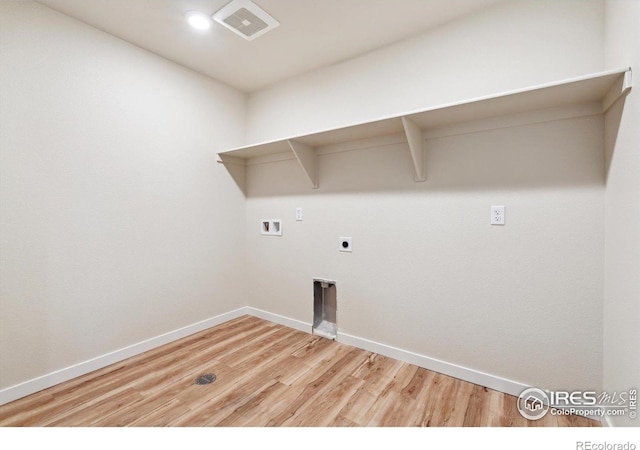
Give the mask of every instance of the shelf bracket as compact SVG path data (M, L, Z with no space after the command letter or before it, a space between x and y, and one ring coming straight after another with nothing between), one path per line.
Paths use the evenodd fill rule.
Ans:
M240 190L246 195L246 159L241 158L224 154L218 154L219 160L216 162L223 164Z
M424 161L424 142L421 129L414 121L407 117L402 117L402 122L411 155L415 173L415 181L422 182L426 180L425 166Z
M317 189L319 187L318 183L318 179L315 148L302 143L291 140L286 140L306 176L309 180L313 189Z
M632 72L629 68L620 78L609 90L605 95L602 101L603 113L606 113L615 103L618 99L622 97L627 95L630 91L632 86Z
M230 164L235 165L246 166L246 160L242 158L237 157L224 154L218 154L218 155L220 159L218 163L226 165Z

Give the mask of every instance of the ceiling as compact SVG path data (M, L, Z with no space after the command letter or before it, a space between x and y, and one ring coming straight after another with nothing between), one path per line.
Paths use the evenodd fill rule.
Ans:
M280 26L253 41L247 41L216 23L208 31L199 31L191 28L184 20L184 13L192 9L212 15L231 0L36 0L43 4L120 38L245 92L251 92L278 81L312 70L337 63L404 39L466 14L485 8L502 0L253 0L262 8L280 22Z

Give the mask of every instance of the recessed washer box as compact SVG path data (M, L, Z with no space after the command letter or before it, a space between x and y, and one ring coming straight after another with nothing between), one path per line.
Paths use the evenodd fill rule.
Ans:
M282 236L282 221L279 219L262 219L260 222L260 234L270 236Z

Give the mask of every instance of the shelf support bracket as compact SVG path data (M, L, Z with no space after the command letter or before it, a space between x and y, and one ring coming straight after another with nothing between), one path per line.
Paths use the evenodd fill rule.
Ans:
M629 93L631 89L632 85L632 72L629 68L620 78L610 89L605 95L602 101L603 113L605 113L614 105L616 101Z
M424 142L421 129L414 121L407 117L402 117L402 122L411 155L415 173L415 181L422 182L426 180L425 166L424 161Z
M317 189L319 187L318 182L318 177L316 159L316 153L314 148L305 144L292 140L286 140L306 176L309 180L313 189Z
M218 163L226 165L230 164L235 165L246 166L246 160L242 158L234 156L232 156L222 153L224 154L218 154L219 159Z
M218 154L219 160L216 162L223 164L242 193L246 195L246 160L242 158L237 157L224 154Z

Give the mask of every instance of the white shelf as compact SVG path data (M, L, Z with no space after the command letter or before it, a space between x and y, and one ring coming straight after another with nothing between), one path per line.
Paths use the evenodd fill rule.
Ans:
M424 165L424 140L423 135L426 130L467 122L582 103L601 102L602 113L609 109L617 99L629 92L631 88L631 69L623 68L526 88L427 108L381 119L318 132L235 148L219 152L222 164L245 165L248 159L282 153L293 153L313 188L317 188L319 178L316 162L316 148L325 146L403 133L407 141L416 181L424 181L426 172Z

